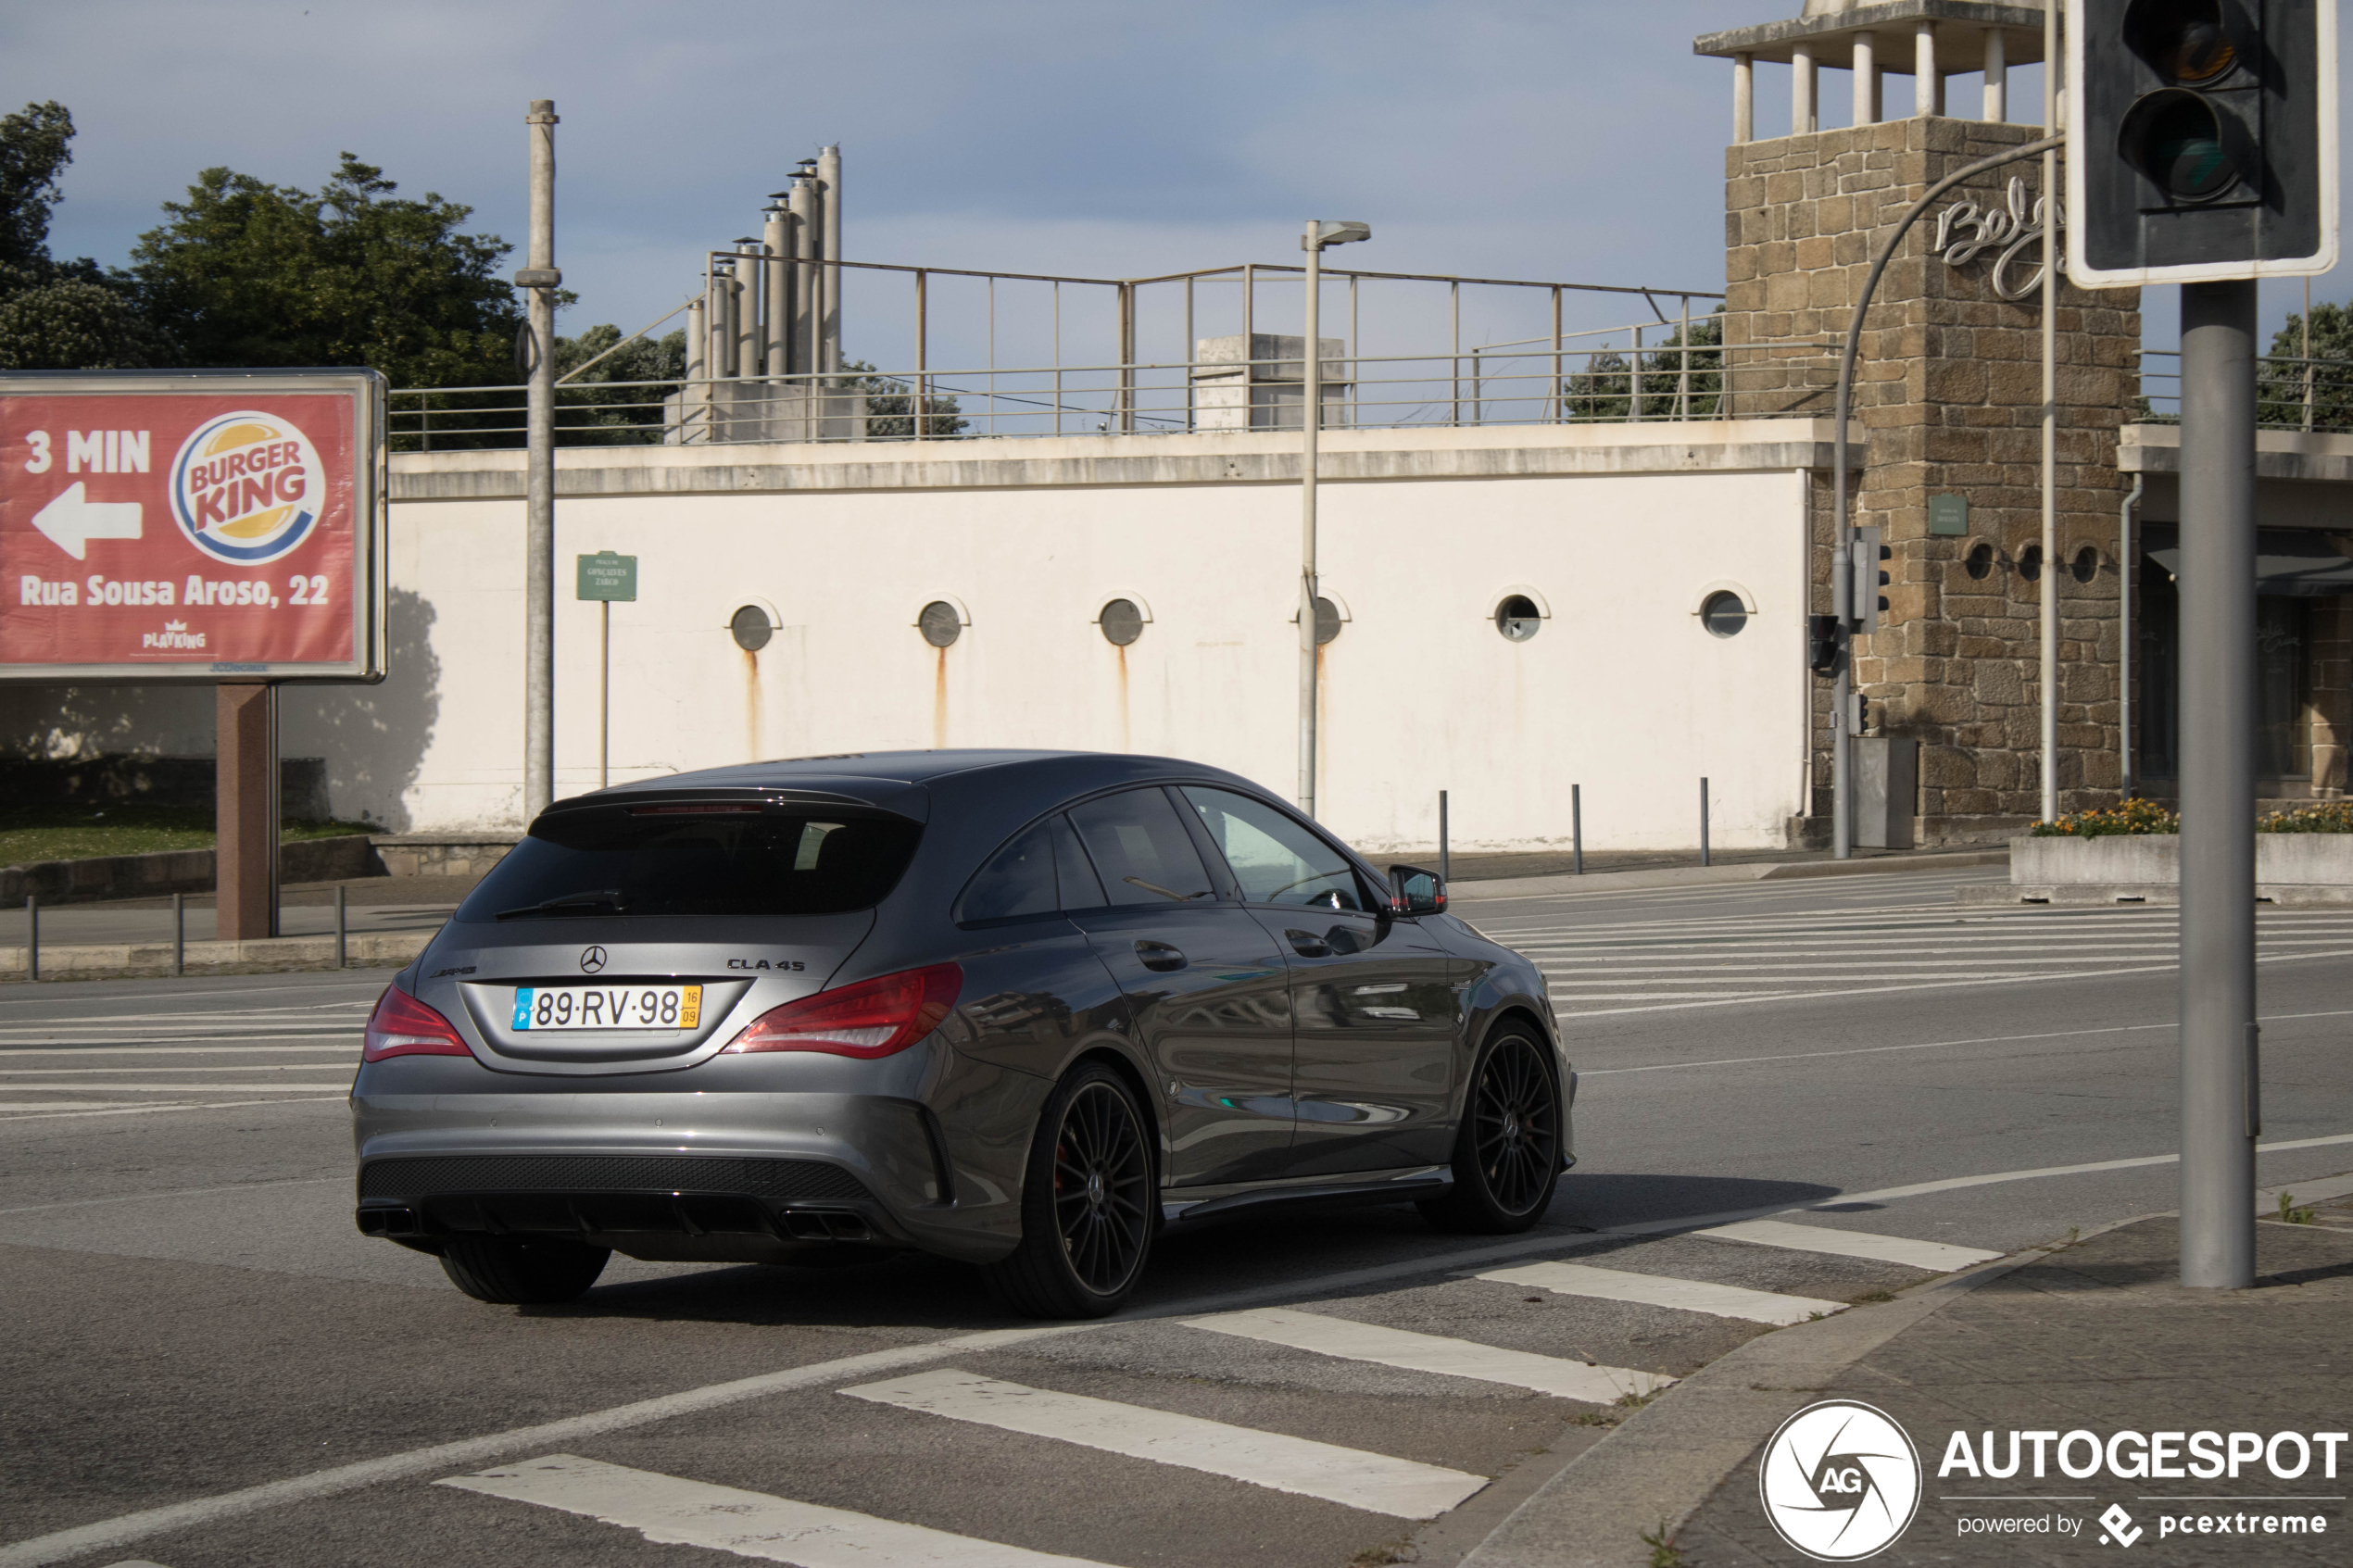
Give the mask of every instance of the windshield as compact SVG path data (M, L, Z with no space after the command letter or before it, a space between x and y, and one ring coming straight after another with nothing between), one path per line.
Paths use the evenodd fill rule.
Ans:
M891 890L911 859L922 828L902 820L779 812L755 808L659 807L570 812L540 824L488 873L459 908L459 921L702 916L752 917L833 914L871 908Z

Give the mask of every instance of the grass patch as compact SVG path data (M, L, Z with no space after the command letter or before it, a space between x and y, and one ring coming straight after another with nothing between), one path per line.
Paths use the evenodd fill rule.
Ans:
M2291 1192L2284 1190L2279 1194L2277 1218L2282 1223L2293 1224L2309 1225L2317 1223L2313 1207L2294 1205Z
M72 859L213 847L216 838L214 812L208 807L173 806L120 800L92 804L57 804L0 809L0 865L11 866L44 860ZM282 843L380 830L368 823L289 819L282 823Z

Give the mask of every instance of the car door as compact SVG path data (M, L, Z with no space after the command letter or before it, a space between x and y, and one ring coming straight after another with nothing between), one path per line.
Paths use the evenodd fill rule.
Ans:
M1450 1157L1460 1006L1458 962L1418 921L1394 916L1342 853L1310 828L1270 804L1225 789L1186 785L1179 792L1231 869L1246 909L1281 943L1289 972L1293 1030L1294 1169L1308 1174L1441 1163Z
M1102 889L1099 908L1066 909L1126 996L1140 1047L1158 1071L1166 1105L1167 1179L1175 1185L1247 1182L1283 1173L1292 1155L1291 1031L1287 971L1282 953L1266 929L1216 885L1168 795L1157 786L1125 791L1079 805L1067 813Z

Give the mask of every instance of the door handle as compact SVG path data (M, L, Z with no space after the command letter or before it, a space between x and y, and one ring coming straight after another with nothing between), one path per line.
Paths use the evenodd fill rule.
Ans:
M1147 939L1138 939L1134 945L1140 960L1147 969L1158 972L1173 972L1185 968L1188 961L1181 950L1166 943Z
M1304 957L1316 958L1332 956L1332 947L1327 938L1313 933L1297 929L1288 929L1285 934L1296 952Z

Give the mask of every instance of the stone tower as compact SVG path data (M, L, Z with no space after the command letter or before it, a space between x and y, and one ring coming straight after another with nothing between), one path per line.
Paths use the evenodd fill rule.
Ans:
M2134 405L2140 333L2137 291L2058 291L2057 327L2057 561L2041 561L2041 158L2032 157L1950 191L1915 226L1882 277L1862 334L1853 406L1863 454L1854 485L1853 522L1879 526L1891 553L1879 630L1855 641L1856 688L1869 698L1868 733L1919 741L1919 833L1927 842L1997 836L2037 814L2039 773L2039 598L2047 574L2060 595L2060 809L2110 801L2119 784L2118 609L2125 571L2118 558L2118 432ZM1700 38L1696 50L1736 61L1735 142L1727 151L1727 361L1733 416L1831 415L1841 345L1873 255L1906 210L1948 171L2044 135L2040 125L2007 121L2007 67L2042 58L2044 17L2040 6L1924 0L1863 5L1810 0L1801 19ZM1755 60L1792 64L1792 133L1756 140L1752 85ZM1828 680L1818 683L1813 818L1827 824L1831 719ZM1823 67L1851 72L1852 125L1818 130ZM1819 474L1814 609L1830 609L1829 474ZM1982 119L1946 113L1945 76L1982 73ZM1889 78L1908 74L1910 114L1890 119Z

